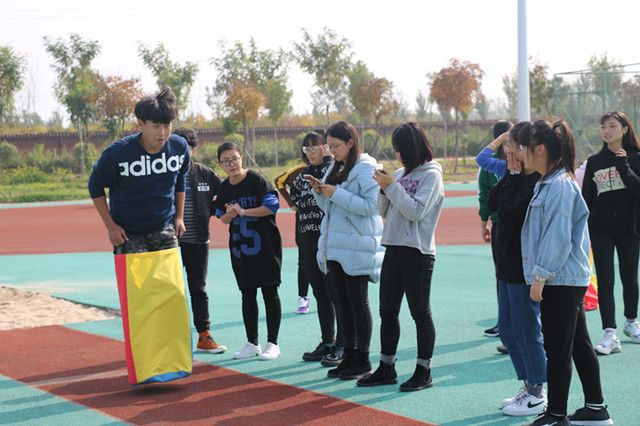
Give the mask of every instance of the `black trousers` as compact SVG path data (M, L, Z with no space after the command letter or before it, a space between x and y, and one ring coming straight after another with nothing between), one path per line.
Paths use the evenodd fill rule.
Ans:
M498 223L492 223L491 234L491 241L492 257L494 264L494 272L495 270L496 261L497 253L497 235ZM498 278L496 273L496 292L498 303L499 305L499 291L500 287Z
M299 250L299 258L304 269L304 273L312 288L317 305L317 309L323 343L330 344L334 343L336 318L334 306L327 282L327 278L318 267L316 256L319 233L302 233L298 238ZM335 342L341 347L343 342Z
M180 242L180 247L184 266L186 271L193 315L194 325L199 333L210 329L208 297L205 287L208 268L208 259L209 253L208 248L208 244L197 244Z
M430 359L433 355L436 333L430 308L430 291L435 259L434 255L425 255L415 248L388 246L384 257L381 274L380 294L381 338L381 350L382 354L391 356L396 354L400 333L399 314L403 297L406 296L410 311L416 327L418 358L423 359Z
M345 273L341 265L334 261L328 261L327 264L329 281L335 295L338 326L341 332L345 349L358 349L363 352L369 352L372 329L372 318L368 298L368 276L351 276Z
M638 264L640 252L640 241L636 236L628 234L602 234L591 231L590 235L596 273L598 281L598 300L603 328L616 328L614 288L614 248L618 255L619 269L623 290L624 312L625 317L629 319L637 318L639 294L638 281Z
M582 385L585 402L599 404L603 402L603 398L600 379L599 363L591 342L587 328L583 300L587 287L557 286L545 286L543 290L543 299L541 303L541 310L542 330L544 337L544 346L547 356L548 396L548 412L553 414L562 415L567 415L567 402L572 373L572 358L575 365Z
M267 333L267 341L277 345L278 336L281 320L281 306L278 294L278 286L266 286L261 288L266 311ZM258 315L257 288L241 289L242 297L242 311L246 334L248 342L258 345Z
M298 297L307 297L310 281L308 277L306 276L302 260L302 250L300 238L302 234L298 232L299 218L299 213L300 212L296 211L295 216L295 242L298 248L298 262L297 275Z

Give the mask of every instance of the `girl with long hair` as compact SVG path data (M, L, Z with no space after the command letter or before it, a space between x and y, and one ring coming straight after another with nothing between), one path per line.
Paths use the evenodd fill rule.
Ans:
M600 120L603 145L601 151L588 158L584 178L582 192L590 212L589 221L589 230L598 285L598 299L604 335L594 350L605 355L622 351L620 341L616 334L616 327L614 292L614 249L617 253L623 290L624 312L625 319L623 331L633 343L640 343L640 323L637 319L639 293L638 282L638 264L640 252L640 143L630 120L623 112L614 111L603 115Z
M444 189L441 165L434 161L431 147L423 130L416 123L410 122L395 129L391 138L397 159L404 165L392 175L376 170L374 177L381 190L378 203L380 213L386 220L382 240L386 249L382 266L380 290L381 342L381 363L374 373L357 381L357 386L373 386L397 383L397 374L395 368L396 352L400 334L399 314L402 300L405 295L416 327L417 357L415 371L409 379L400 385L400 391L416 391L432 386L431 366L436 334L430 307L431 282L436 254L435 232L444 201Z
M383 255L383 249L380 243L383 228L382 219L377 210L379 187L373 177L377 164L376 159L361 151L357 130L347 121L340 121L327 129L327 143L335 160L322 180L312 179L312 185L317 203L325 214L322 220L318 247L317 260L321 270L328 274L330 284L335 295L338 321L345 347L345 354L340 364L328 372L328 377L338 377L345 380L359 378L370 372L369 350L372 328L372 320L368 297L368 281L378 282Z
M521 232L521 242L524 278L530 287L530 297L535 302L541 302L541 318L547 362L548 398L547 410L531 424L535 426L548 425L590 424L605 425L613 424L604 404L600 379L599 363L588 334L583 301L590 280L588 219L589 211L574 177L575 143L571 130L564 120L552 123L542 120L534 122L531 132L531 142L525 154L525 165L539 173L542 177L535 187ZM572 373L572 358L575 364L583 389L585 406L567 418L567 403Z

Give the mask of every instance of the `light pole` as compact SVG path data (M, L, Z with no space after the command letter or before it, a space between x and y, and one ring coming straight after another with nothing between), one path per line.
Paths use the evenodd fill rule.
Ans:
M518 121L530 121L530 102L529 79L528 62L527 39L526 0L518 0L518 86L517 115Z

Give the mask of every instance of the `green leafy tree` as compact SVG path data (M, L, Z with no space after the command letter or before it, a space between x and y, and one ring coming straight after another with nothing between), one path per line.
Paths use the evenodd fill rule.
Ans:
M328 28L324 28L323 32L314 39L306 29L302 30L303 34L302 41L293 45L293 54L301 69L315 78L315 92L312 94L316 108L322 107L328 124L329 121L329 113L332 106L339 110L344 110L345 100L347 96L347 77L351 68L351 60L353 55L351 51L351 44L346 38L339 38L337 34Z
M481 90L477 91L474 107L478 113L480 120L486 120L488 116L489 112L489 104L487 98Z
M22 88L24 81L24 73L25 65L24 58L13 51L12 47L4 46L0 46L0 124L6 121L14 112L14 97L16 92Z
M419 121L426 121L428 116L427 106L428 104L428 100L426 96L420 91L419 91L416 97L416 119Z
M254 114L245 114L244 107L248 104L244 102L237 103L238 93L252 93L251 98L256 99L254 91L258 91L262 96L261 108L266 108L268 112L268 118L275 126L286 112L290 110L290 100L293 93L287 89L288 67L289 57L283 50L263 50L258 47L254 39L250 38L247 45L237 41L229 46L223 40L219 42L221 54L217 57L211 58L210 62L216 69L218 73L215 83L212 87L207 89L207 102L217 116L221 118L234 118L242 121L242 118L252 117ZM255 117L247 122L243 121L245 144L253 144L253 138L249 134L249 123L255 123ZM229 100L230 96L235 99Z
M94 101L96 86L96 72L91 69L91 63L100 51L100 44L96 41L84 39L78 34L70 34L68 41L61 38L54 40L47 37L43 38L46 50L54 60L52 67L58 76L54 88L57 98L65 107L73 124L78 128L81 152L81 171L85 172L85 145L84 141L90 121L96 114Z
M518 99L517 82L517 76L514 74L510 76L508 75L503 75L502 80L502 87L507 99L507 108L511 119L517 116L517 103Z
M601 106L600 114L608 111L615 103L615 99L619 97L622 90L622 75L623 67L617 62L609 59L606 53L600 57L596 55L592 55L587 65L590 72L581 76L581 80L588 89L596 93L600 100Z
M138 54L144 64L152 73L155 77L159 90L170 88L176 97L176 102L180 112L185 114L191 89L194 83L199 70L198 64L188 61L182 65L178 62L172 61L166 48L163 43L158 43L155 48L150 48L139 42L138 47Z

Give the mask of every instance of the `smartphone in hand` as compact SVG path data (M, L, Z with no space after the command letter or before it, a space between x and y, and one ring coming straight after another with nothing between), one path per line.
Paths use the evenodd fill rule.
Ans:
M322 181L309 174L305 174L301 177L306 180L313 184L314 183L322 184Z

